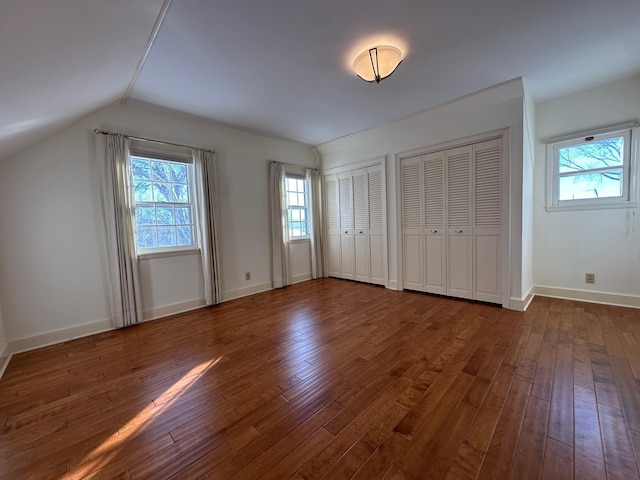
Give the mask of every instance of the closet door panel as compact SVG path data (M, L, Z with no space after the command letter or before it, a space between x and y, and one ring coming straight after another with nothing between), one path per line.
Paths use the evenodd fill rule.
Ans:
M473 158L474 170L474 253L473 257L474 287L474 299L501 304L502 298L501 263L502 192L502 143L500 139L474 144Z
M385 258L384 235L385 231L384 226L384 211L385 205L383 187L383 164L367 168L368 217L369 235L368 241L369 243L369 276L370 282L378 284L384 285L385 281Z
M340 226L341 267L341 278L354 279L354 257L353 234L353 200L352 177L351 172L347 172L338 174Z
M464 298L472 298L472 189L472 145L446 150L447 220L447 294L453 296Z
M423 214L423 195L422 162L421 156L402 160L401 167L401 186L403 246L403 288L420 291L424 290L423 274L424 264L422 241L424 227Z
M324 177L325 205L325 214L327 233L327 249L329 276L341 277L341 258L340 235L340 219L338 195L338 181L336 175L328 175Z
M424 205L424 216L425 228L424 232L425 244L425 291L438 294L446 294L446 258L445 225L445 151L428 154L423 156Z
M369 278L369 217L367 168L352 171L353 201L353 209L354 227L353 231L354 243L354 278L357 280L367 282Z

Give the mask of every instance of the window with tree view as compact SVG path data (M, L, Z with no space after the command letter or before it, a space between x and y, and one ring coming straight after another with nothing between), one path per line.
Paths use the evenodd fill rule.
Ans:
M582 137L577 139L557 143L553 145L553 206L588 205L603 203L624 202L629 200L630 131L626 130L599 135Z
M192 182L192 164L131 155L132 176L135 194L135 216L137 236L137 248L141 250L150 249L168 249L185 248L195 245L193 213Z
M285 186L288 214L289 238L309 237L309 230L306 185L305 177L291 176L287 175L285 179Z

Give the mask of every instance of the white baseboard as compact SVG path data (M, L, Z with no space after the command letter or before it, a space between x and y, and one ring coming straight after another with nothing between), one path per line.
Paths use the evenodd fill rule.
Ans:
M270 282L251 286L246 288L228 291L222 293L222 302L228 301L247 296L258 293L261 293L273 289Z
M526 311L533 299L534 299L535 295L534 291L535 287L531 287L533 288L521 299L515 298L509 298L509 304L508 308L511 310L523 312Z
M602 292L572 289L544 286L535 286L534 291L535 295L556 298L580 301L592 303L604 304L634 308L640 308L640 296L626 295Z
M164 317L181 313L200 308L205 306L205 298L199 298L197 299L193 299L185 302L181 302L147 310L143 312L143 320L144 322Z
M398 282L396 281L389 281L388 283L388 287L386 288L393 290L399 290Z
M11 355L75 339L114 329L110 319L106 319L96 322L89 323L49 332L16 340L10 341L8 345L8 353Z
M301 283L302 282L307 281L312 279L311 273L306 273L304 274L296 275L292 277L292 282L291 284Z

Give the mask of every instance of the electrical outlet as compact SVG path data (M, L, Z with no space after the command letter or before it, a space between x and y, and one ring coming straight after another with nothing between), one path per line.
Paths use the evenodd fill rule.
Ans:
M245 280L247 280L247 281L251 279L251 275L250 272L246 272L245 275Z
M585 276L585 282L589 284L595 284L595 274L593 273L586 273Z

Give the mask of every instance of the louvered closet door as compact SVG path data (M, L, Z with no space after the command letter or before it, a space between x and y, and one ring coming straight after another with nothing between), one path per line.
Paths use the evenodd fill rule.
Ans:
M326 175L324 179L325 205L327 232L327 244L328 266L330 276L341 277L341 256L340 233L340 217L338 195L338 180L336 175Z
M424 290L431 293L446 294L447 286L447 271L445 221L445 151L423 155L424 203L424 219L425 223L424 240L425 275Z
M471 161L472 153L472 145L446 150L447 222L447 295L463 298L472 298L472 166Z
M473 299L496 303L501 303L501 238L502 216L502 177L501 172L502 156L501 139L474 144L473 156L474 174L474 248L473 256L474 262L474 292Z
M354 279L354 273L353 218L353 201L352 178L351 172L347 172L338 174L339 203L340 221L341 268L341 277L349 279Z
M354 277L356 280L369 282L369 236L368 213L368 191L367 168L352 171L353 199L353 210L354 226L353 230L354 260Z
M402 226L403 232L403 289L423 291L423 267L424 263L422 242L423 222L423 209L422 160L420 156L402 160L401 169Z
M368 191L368 204L369 210L368 214L369 230L369 276L370 282L382 285L385 283L385 271L384 267L385 263L384 228L384 207L385 205L383 191L384 186L383 181L383 165L376 165L367 169Z

